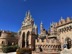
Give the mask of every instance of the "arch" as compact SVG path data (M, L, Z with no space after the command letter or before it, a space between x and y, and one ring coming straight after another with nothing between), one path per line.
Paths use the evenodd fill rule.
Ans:
M25 47L25 32L23 32L22 37L22 47Z
M68 36L65 40L66 43L65 43L68 49L72 48L71 47L71 40Z
M43 50L41 46L39 46L39 47L40 52L44 51Z
M72 27L70 24L69 29L71 32Z
M29 45L29 39L30 31L27 32L26 42L27 48Z
M2 33L3 32L0 32L0 38Z
M4 41L2 41L2 44L4 44Z

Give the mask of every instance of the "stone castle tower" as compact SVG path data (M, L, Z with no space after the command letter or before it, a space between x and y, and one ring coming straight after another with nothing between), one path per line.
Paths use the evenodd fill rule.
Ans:
M38 32L37 31L37 27L34 22L34 20L33 20L31 15L29 10L26 14L26 18L25 16L23 23L22 21L22 26L19 32L19 40L18 44L20 48L27 48L34 49L35 47L35 39L37 36Z

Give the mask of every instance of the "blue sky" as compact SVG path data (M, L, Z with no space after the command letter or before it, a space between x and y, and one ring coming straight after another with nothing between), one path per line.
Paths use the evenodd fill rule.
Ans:
M72 0L0 0L0 29L5 30L7 30L17 32L20 28L22 24L22 22L24 19L26 11L30 10L31 14L34 19L35 22L38 26L39 31L40 29L40 22L42 21L44 25L44 29L45 27L47 31L49 27L51 22L54 21L54 22L58 22L59 21L61 16L62 16L65 20L67 16L72 17Z

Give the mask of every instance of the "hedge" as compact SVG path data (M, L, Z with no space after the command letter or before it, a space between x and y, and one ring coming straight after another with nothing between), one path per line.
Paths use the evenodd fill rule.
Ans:
M19 47L16 45L12 45L14 46L4 46L2 47L2 51L5 53L12 52L16 52L16 49Z

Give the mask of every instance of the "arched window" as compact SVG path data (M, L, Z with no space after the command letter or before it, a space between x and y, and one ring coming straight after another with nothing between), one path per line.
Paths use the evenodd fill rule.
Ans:
M64 26L64 31L65 33L66 29Z
M29 45L29 36L30 32L28 30L27 35L26 42L27 40L26 44L28 48Z
M2 41L2 44L4 44L4 41Z
M71 47L71 40L68 36L65 40L67 48L70 49Z
M25 32L23 32L22 37L22 47L25 47Z
M39 46L40 53L41 52L43 51L41 46Z
M69 29L71 32L72 26L69 26Z
M67 32L69 29L69 27L67 27Z

